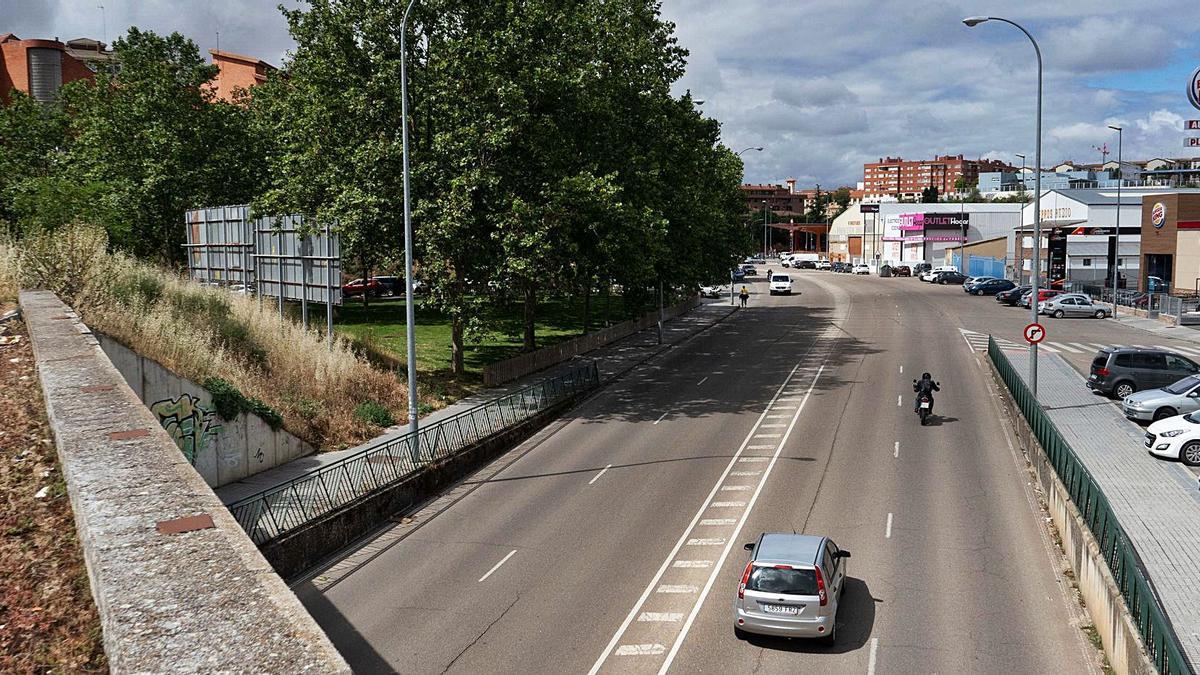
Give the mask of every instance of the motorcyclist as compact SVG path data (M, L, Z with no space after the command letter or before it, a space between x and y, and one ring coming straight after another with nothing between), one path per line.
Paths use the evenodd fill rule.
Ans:
M919 412L921 400L923 396L928 396L930 403L930 412L932 412L934 399L933 392L940 391L940 387L932 378L930 372L924 372L920 380L914 381L913 388L916 393L914 404L914 413Z

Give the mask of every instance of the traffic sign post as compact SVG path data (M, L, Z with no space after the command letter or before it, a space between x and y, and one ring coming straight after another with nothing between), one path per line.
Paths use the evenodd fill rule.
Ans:
M1041 342L1046 337L1046 332L1043 326L1038 323L1031 323L1026 326L1023 332L1025 340L1029 343L1035 345Z

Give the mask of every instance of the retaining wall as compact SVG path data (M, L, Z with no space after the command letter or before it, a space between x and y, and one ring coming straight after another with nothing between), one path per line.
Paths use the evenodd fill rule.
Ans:
M20 300L35 355L45 401L103 631L103 643L112 672L179 672L350 673L348 666L326 636L199 475L183 457L169 434L129 387L79 318L50 291L21 292Z
M172 372L152 359L142 356L110 337L97 333L100 346L134 392L147 406L210 487L220 487L315 452L310 445L282 429L274 430L257 415L243 413L230 420L223 420L216 413L210 393L201 386Z

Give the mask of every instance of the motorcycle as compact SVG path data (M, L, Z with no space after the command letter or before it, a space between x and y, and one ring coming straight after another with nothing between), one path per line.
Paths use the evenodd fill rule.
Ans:
M930 394L926 392L920 394L918 402L918 411L921 425L925 426L928 418L932 413L932 406L933 402ZM914 388L917 384L917 380L913 380ZM940 383L936 383L940 388Z

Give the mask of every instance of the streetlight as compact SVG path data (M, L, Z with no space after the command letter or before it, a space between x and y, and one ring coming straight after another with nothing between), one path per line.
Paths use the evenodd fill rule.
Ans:
M407 22L416 0L409 0L402 19L400 40L402 92L403 210L405 249L406 340L407 344L407 376L409 407L409 429L413 436L412 455L415 464L420 459L420 440L418 430L418 406L416 372L415 327L415 315L413 277L413 239L410 206L410 183L407 104L406 45Z
M748 147L736 153L737 156L741 156L744 153L750 150L761 151L765 149L762 147Z
M1115 125L1106 125L1111 129L1118 132L1118 173L1116 225L1114 239L1113 267L1112 278L1113 300L1113 319L1117 321L1117 298L1119 255L1119 246L1122 185L1124 181L1122 169L1122 153L1123 127Z
M998 21L1012 25L1025 34L1032 44L1037 58L1037 103L1036 126L1035 175L1035 199L1033 203L1035 213L1034 236L1034 253L1032 265L1031 323L1038 323L1039 280L1041 255L1041 228L1040 193L1041 159L1042 96L1043 64L1039 45L1030 33L1022 26L1010 20L999 17L974 16L963 19L965 26L972 27L987 21ZM1030 342L1030 371L1031 389L1035 402L1037 399L1037 362L1038 352L1036 343Z
M1021 159L1022 163L1021 167L1020 180L1022 187L1024 187L1024 175L1026 167L1026 155L1014 153L1015 156Z
M763 199L764 217L763 249L763 257L765 262L767 247L768 210L767 201Z

